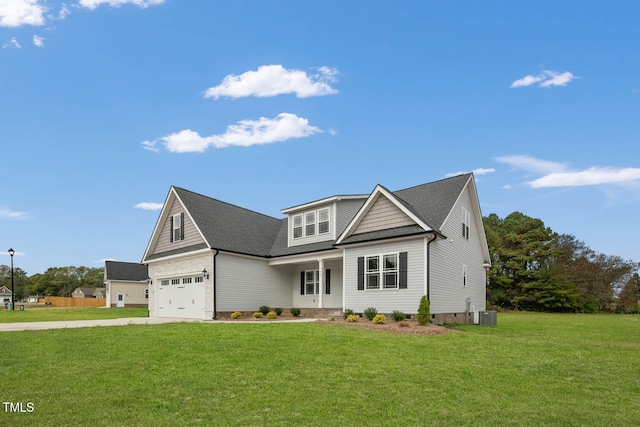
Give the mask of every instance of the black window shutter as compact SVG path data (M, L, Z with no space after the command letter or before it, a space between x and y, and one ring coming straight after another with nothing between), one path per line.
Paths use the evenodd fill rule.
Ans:
M173 216L170 216L170 242L171 242L175 241L173 239Z
M399 289L407 289L407 252L401 252L399 255Z
M300 294L303 295L305 294L305 272L303 271L301 271L300 276Z
M328 296L330 293L330 269L326 269L325 274L325 292Z
M180 232L180 240L184 240L184 231L185 227L184 220L184 213L181 213L181 222L180 227L181 225Z
M360 290L364 290L364 257L358 257L357 264L357 289Z

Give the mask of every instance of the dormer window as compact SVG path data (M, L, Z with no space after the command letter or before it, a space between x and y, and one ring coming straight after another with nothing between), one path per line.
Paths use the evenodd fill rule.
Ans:
M293 218L293 238L298 238L302 237L303 232L302 221L302 216L301 214L299 215L295 215Z
M316 222L315 217L316 211L313 211L305 213L305 235L307 236L311 236L315 235L315 224Z
M329 208L324 208L326 209L322 209L318 210L318 234L322 234L330 232L329 231Z
M470 222L471 224L470 213L466 209L462 208L462 235L465 239L469 240L470 234Z

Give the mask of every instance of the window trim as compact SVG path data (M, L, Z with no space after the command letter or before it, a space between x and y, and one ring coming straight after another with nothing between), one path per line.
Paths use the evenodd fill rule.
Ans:
M471 239L470 238L470 225L471 221L470 212L468 211L463 207L462 210L462 236L467 240Z
M467 287L468 281L468 271L466 263L461 266L463 267L462 276L463 287Z
M330 207L324 207L318 209L305 211L291 216L291 238L295 240L327 235L331 233L331 224L332 220L331 209ZM326 216L326 219L320 220L321 216ZM321 227L327 229L321 232Z
M319 270L304 270L304 278L305 276L304 285L304 295L318 295L320 291L319 280ZM308 281L308 273L313 273L313 281ZM308 290L309 285L313 286L314 292L309 294Z
M303 214L297 214L292 216L292 236L295 240L296 239L304 237L304 232L303 234L304 229L303 224ZM298 229L300 234L296 237L296 229ZM296 225L296 220L299 219L299 225Z
M400 290L400 252L387 252L383 253L364 256L364 291L375 291ZM395 257L395 268L391 269L385 268L385 259L389 257ZM385 278L392 273L395 278L393 287L387 287L385 284ZM378 264L375 270L369 268L369 260L374 258L377 259ZM369 283L369 277L377 277L377 287L371 287Z

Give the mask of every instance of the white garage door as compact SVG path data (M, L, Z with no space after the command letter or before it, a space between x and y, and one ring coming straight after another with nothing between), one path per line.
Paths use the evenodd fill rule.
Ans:
M194 278L190 277L162 281L159 287L158 306L158 317L189 318L204 319L204 289L203 282L196 282Z

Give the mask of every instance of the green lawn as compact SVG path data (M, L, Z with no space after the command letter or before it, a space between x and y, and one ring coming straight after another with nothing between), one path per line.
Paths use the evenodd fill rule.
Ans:
M148 317L148 311L147 307L117 308L110 309L93 307L87 308L82 307L74 308L42 307L35 308L29 307L24 310L16 310L12 311L6 310L0 310L0 323L27 322L61 321L66 320L85 320L108 319L135 317ZM20 307L17 303L15 307Z
M634 425L640 418L640 316L526 314L499 314L497 327L461 326L449 334L437 336L410 336L314 323L210 324L169 324L0 333L0 345L4 374L0 386L0 398L5 402L33 402L33 413L0 413L0 425L163 426L191 425L402 426L426 425L603 426Z

